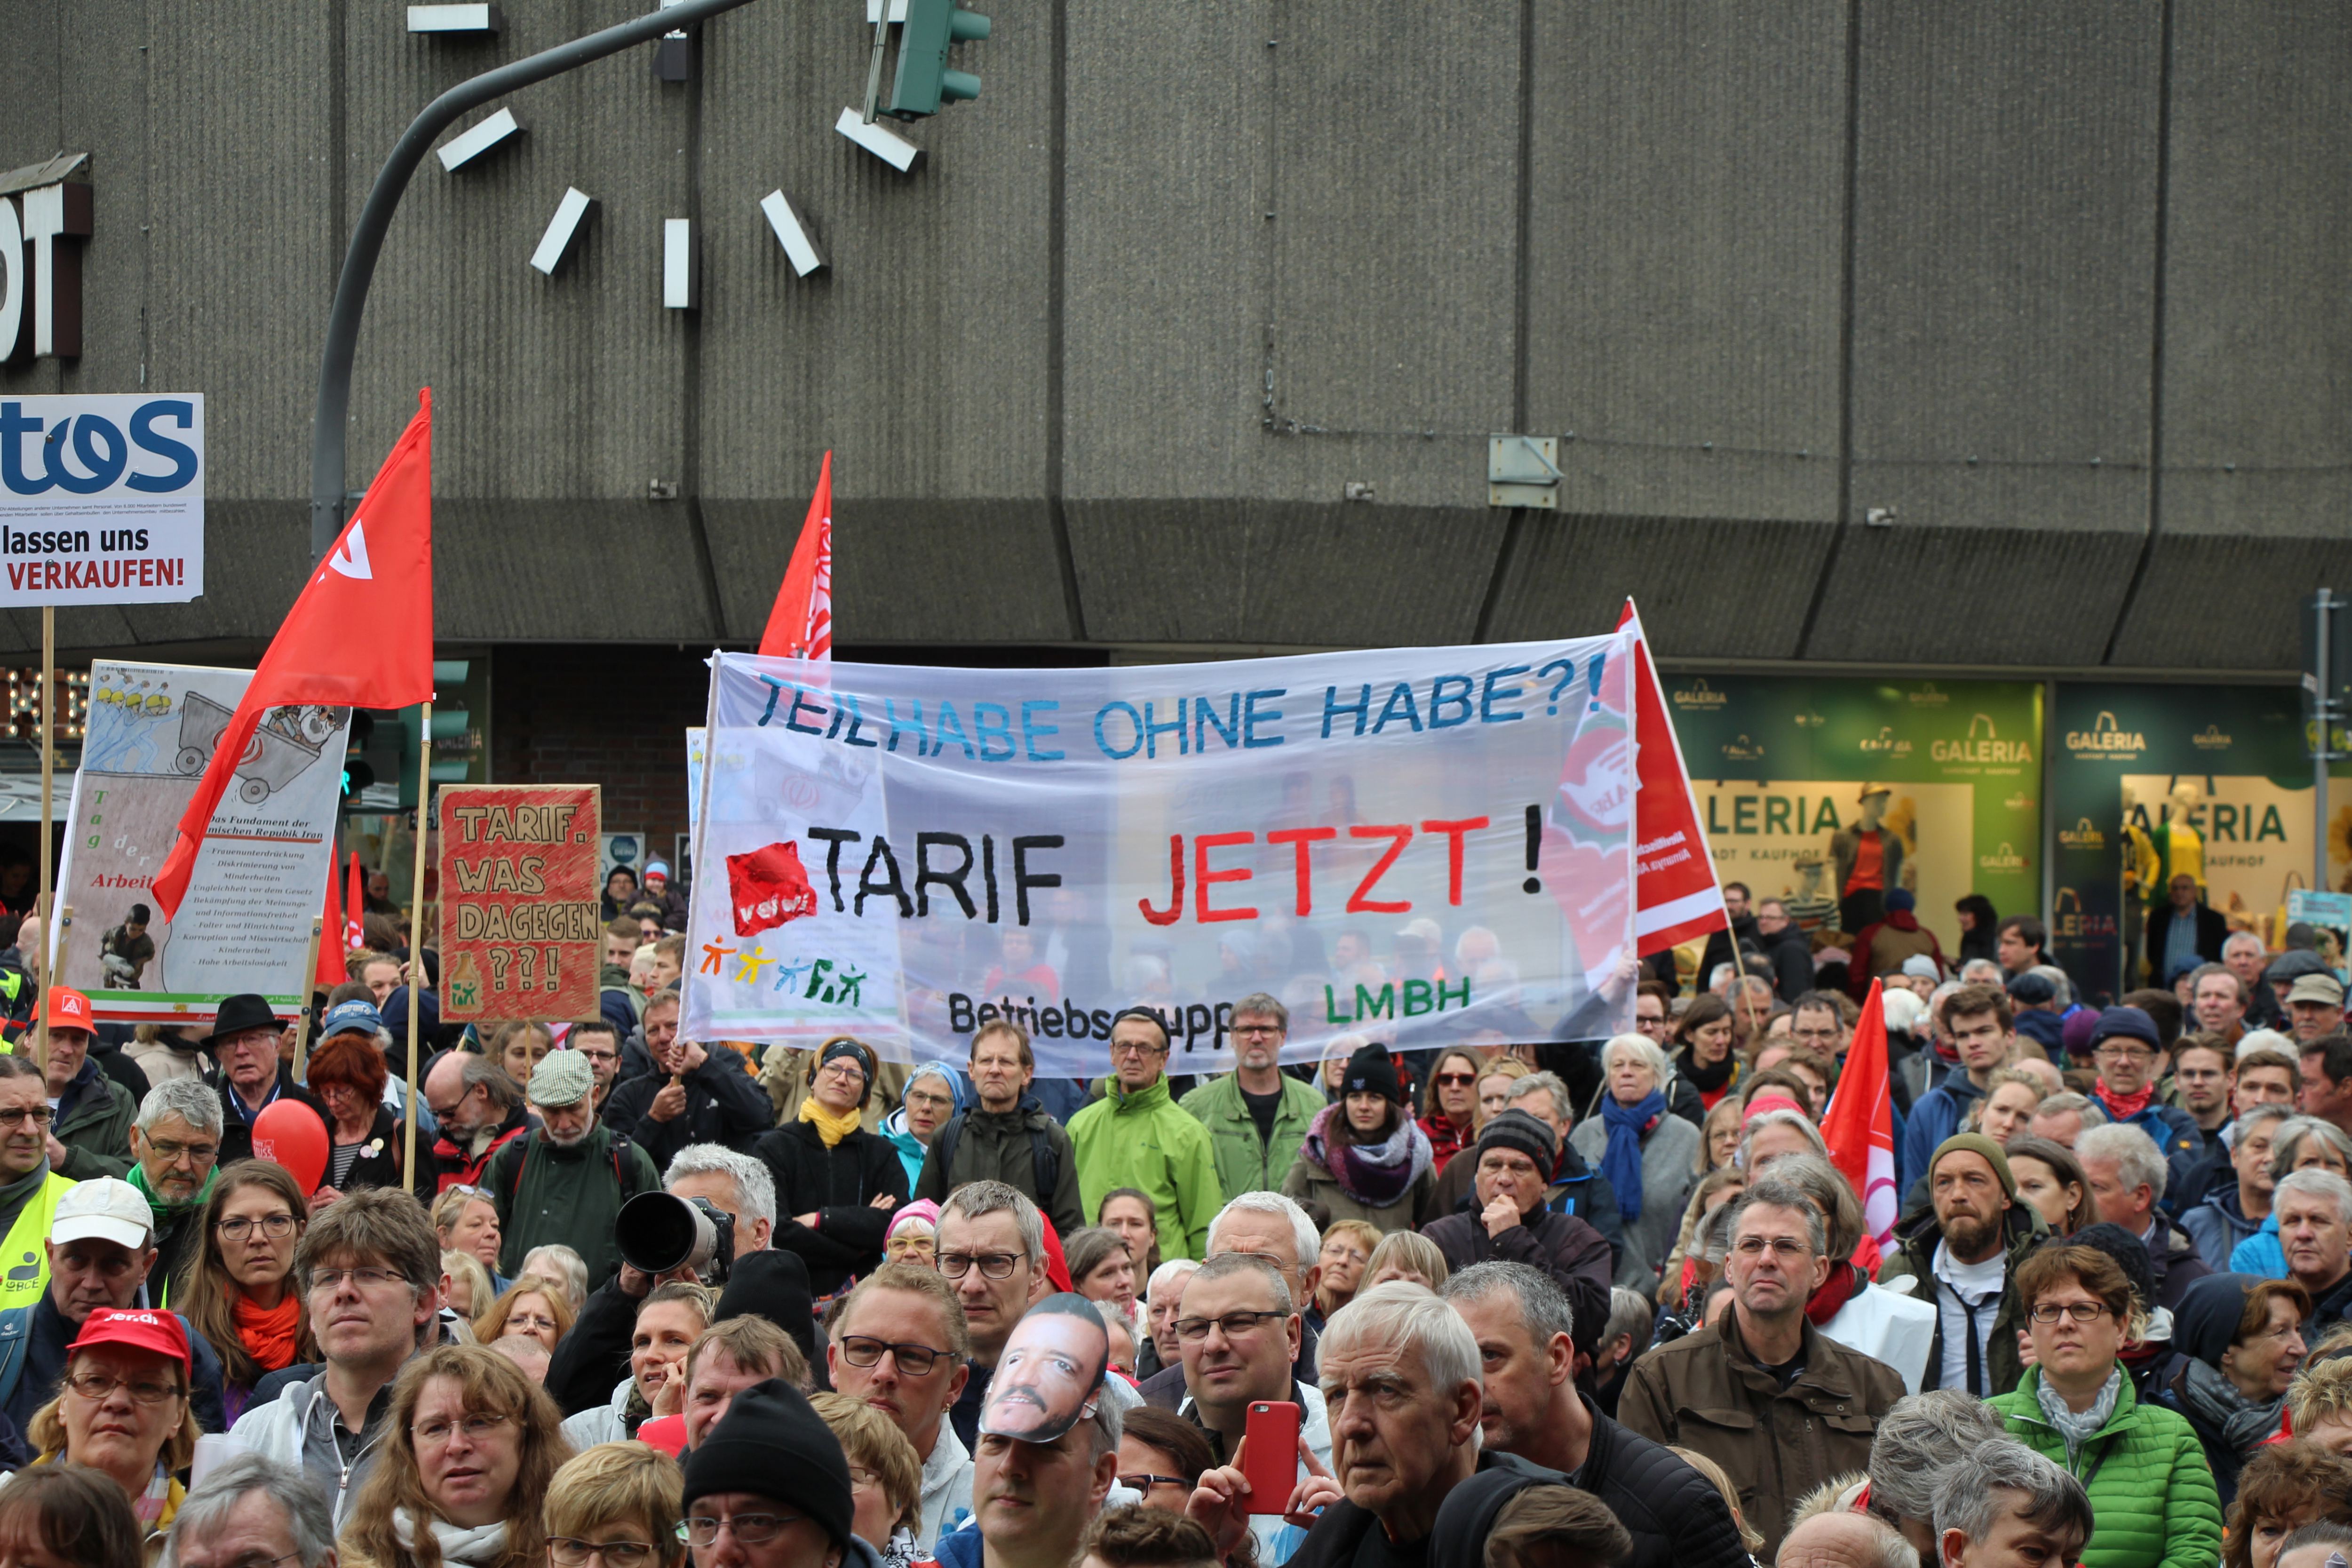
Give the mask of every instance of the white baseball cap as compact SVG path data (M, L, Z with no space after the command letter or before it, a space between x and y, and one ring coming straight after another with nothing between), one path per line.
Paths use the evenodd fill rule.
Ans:
M153 1224L152 1211L145 1198L127 1182L111 1176L80 1182L59 1197L48 1239L58 1245L91 1237L113 1242L136 1252L147 1248Z

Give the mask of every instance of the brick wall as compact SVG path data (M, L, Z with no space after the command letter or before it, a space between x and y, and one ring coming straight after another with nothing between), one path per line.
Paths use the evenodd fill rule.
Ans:
M687 831L684 730L703 721L709 687L703 652L628 645L501 645L494 653L491 680L491 779L502 783L593 783L601 784L606 830L645 832L652 856L669 858L676 835Z

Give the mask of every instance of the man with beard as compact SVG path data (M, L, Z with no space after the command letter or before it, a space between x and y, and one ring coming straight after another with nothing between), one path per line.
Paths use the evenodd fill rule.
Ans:
M2016 1267L2049 1231L2039 1213L2018 1198L2015 1181L2000 1146L1979 1133L1958 1133L1939 1144L1927 1165L1932 1210L1897 1231L1898 1249L1879 1268L1882 1284L1906 1275L1915 1281L1915 1291L1937 1305L1939 1318L1922 1382L1923 1388L1959 1388L1981 1398L2012 1391L2023 1373L2017 1332L2024 1324L2012 1281Z
M498 1212L503 1238L499 1269L509 1277L520 1275L522 1258L541 1245L568 1245L583 1258L591 1279L602 1279L621 1259L614 1230L621 1205L640 1193L659 1190L659 1175L646 1152L601 1124L593 1107L593 1074L585 1059L574 1051L551 1053L533 1071L528 1101L541 1121L538 1130L500 1148L483 1173Z
M436 1194L455 1185L478 1185L488 1162L502 1146L530 1131L532 1123L525 1109L522 1089L498 1064L471 1052L451 1051L441 1056L427 1071L422 1092L439 1129L431 1153L437 1167Z

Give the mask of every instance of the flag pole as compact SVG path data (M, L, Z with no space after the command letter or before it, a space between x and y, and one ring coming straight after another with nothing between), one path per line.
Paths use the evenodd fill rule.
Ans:
M55 950L52 847L53 817L55 618L55 605L42 605L42 663L39 689L40 726L40 835L36 909L41 919L41 977L43 989L57 983L57 976L49 972L48 954ZM45 1073L47 1042L46 1001L37 1011L35 1038L35 1062Z
M307 1085L307 1060L310 1029L310 998L316 986L317 970L323 924L322 918L313 917L303 973L300 1008L296 1027L294 1074L298 1085Z
M406 1050L406 1083L404 1177L415 1190L418 1111L418 1067L421 1000L424 979L424 900L428 816L430 805L430 768L433 704L428 699L421 707L416 822L413 852L413 897L411 908L411 943Z

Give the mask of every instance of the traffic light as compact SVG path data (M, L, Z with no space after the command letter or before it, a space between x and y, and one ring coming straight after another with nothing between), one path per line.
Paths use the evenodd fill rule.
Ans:
M360 809L360 795L376 781L375 768L368 754L373 737L375 719L368 710L354 710L352 716L341 774L341 805L346 810Z
M948 52L953 44L988 38L992 29L990 19L950 0L907 0L895 77L889 96L879 111L908 121L938 113L943 100L971 100L980 96L982 82L977 76L947 68Z

